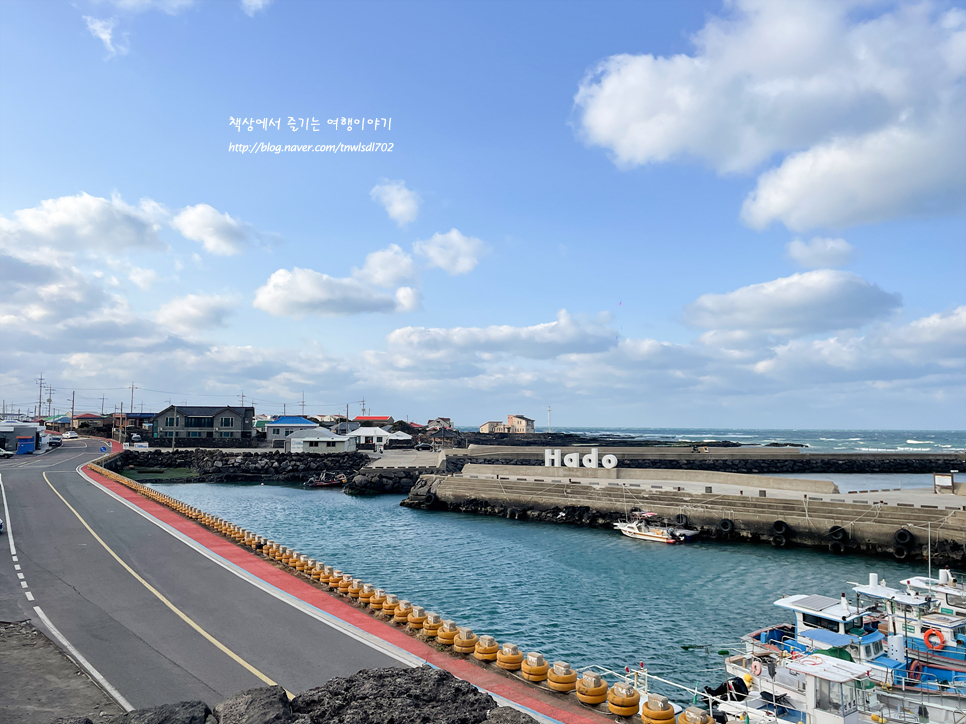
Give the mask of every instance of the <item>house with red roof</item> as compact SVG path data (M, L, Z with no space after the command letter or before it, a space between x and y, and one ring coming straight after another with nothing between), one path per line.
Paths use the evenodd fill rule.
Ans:
M353 421L357 422L364 426L376 426L381 427L385 425L392 425L395 421L392 416L356 416Z

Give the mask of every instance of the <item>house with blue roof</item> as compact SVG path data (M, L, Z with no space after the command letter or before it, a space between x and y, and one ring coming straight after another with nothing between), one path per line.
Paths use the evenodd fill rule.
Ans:
M266 423L265 427L267 438L273 448L284 448L286 438L298 431L317 429L319 425L312 421L300 416L281 416L272 421Z

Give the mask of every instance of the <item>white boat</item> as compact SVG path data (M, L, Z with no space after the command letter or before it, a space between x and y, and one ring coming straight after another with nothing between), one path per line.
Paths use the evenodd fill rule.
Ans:
M946 568L939 571L939 578L931 578L924 576L917 576L902 580L901 583L906 586L909 594L927 595L937 599L940 607L939 613L956 616L966 616L966 585L954 577L950 570Z
M697 531L672 526L661 522L657 514L650 512L635 512L630 515L630 520L618 522L614 524L615 529L620 530L623 535L637 539L673 544L685 542L692 536L697 534Z

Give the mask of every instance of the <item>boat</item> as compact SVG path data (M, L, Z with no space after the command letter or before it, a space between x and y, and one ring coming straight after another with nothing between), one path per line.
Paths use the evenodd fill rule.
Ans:
M957 580L949 569L940 569L938 579L925 576L917 576L908 578L901 581L902 585L906 586L908 592L912 594L928 595L938 600L939 604L939 613L956 616L966 616L966 584Z
M346 483L347 479L345 475L341 473L322 472L318 475L312 476L303 483L303 487L313 488L340 487Z
M673 526L663 521L656 513L648 512L632 512L629 520L616 522L613 526L624 535L632 538L674 544L685 542L692 536L697 535L697 531Z

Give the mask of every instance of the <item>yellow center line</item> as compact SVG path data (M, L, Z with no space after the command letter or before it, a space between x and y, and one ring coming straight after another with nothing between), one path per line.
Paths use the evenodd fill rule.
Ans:
M268 685L273 686L277 683L231 650L210 634L176 606L128 565L91 527L78 512L51 483L47 476L47 472L42 472L45 482L71 511L94 538L118 563L174 613L216 647L234 661ZM286 691L290 699L294 697L292 693Z

